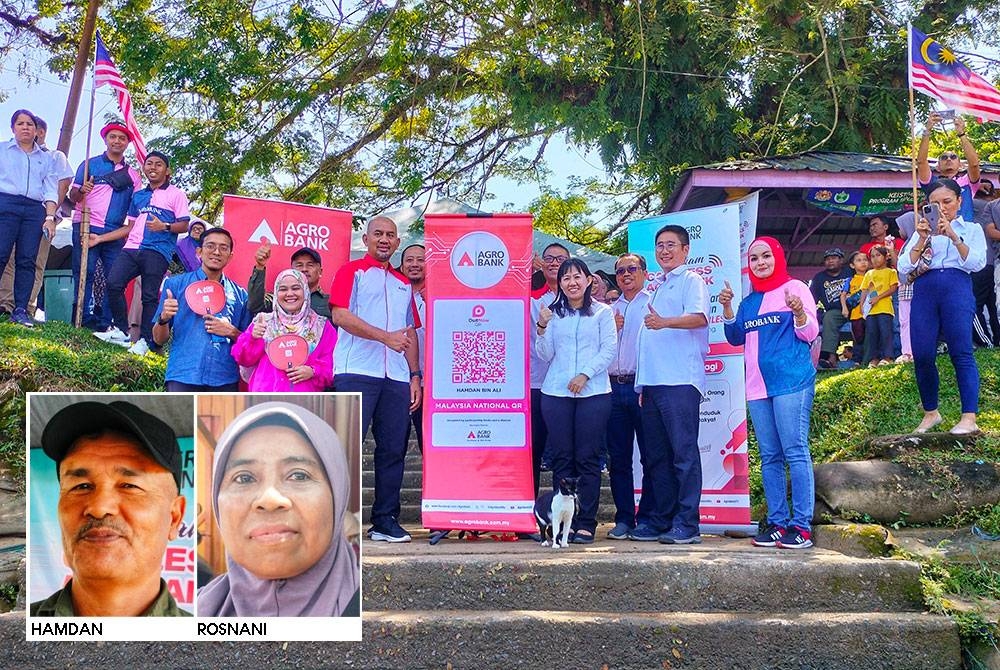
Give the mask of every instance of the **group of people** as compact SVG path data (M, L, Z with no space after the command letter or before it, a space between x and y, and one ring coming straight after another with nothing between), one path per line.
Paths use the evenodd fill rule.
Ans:
M78 170L68 198L91 208L90 258L99 257L109 270L107 286L111 325L94 335L142 354L171 342L165 381L167 391L234 391L244 382L251 391L341 391L362 393L362 433L371 427L375 440L375 490L369 538L392 542L411 540L398 522L404 458L412 424L420 428L425 273L422 245L407 247L400 268L389 265L401 242L394 221L380 215L368 221L363 238L368 253L336 270L329 295L321 289L322 261L316 250L296 250L266 296L265 268L272 250L266 241L256 251L256 266L245 290L223 272L236 251L229 231L193 222L185 195L170 183L170 158L154 150L143 164L146 187L121 158L130 138L126 127L111 123L101 131L108 150ZM698 442L699 406L705 390L709 297L704 280L684 267L690 248L685 228L667 225L655 235L655 258L664 278L653 290L646 289L647 259L629 253L617 258L614 290L559 244L548 245L539 260L542 283L531 295L530 362L533 478L537 493L543 452L548 452L554 480L576 476L582 509L574 523L572 542L593 543L605 444L616 516L609 538L678 543L698 542L701 469ZM913 356L925 415L918 432L938 425L936 352L938 339L944 339L958 373L964 415L952 432L975 432L979 378L971 352L975 301L970 275L982 271L986 262L985 234L998 240L996 220L984 229L962 215L979 180L978 161L959 121L955 123L970 166L964 175L950 153L938 158L939 180L931 181L923 142L920 177L927 176L928 214L898 219L902 240L889 237L886 216L870 220L872 240L851 257L849 271L841 249L831 249L811 289L788 275L783 251L776 240L762 237L749 246L748 269L754 291L733 310L736 294L728 286L719 293L728 341L745 346L748 400L761 452L769 513L767 526L754 541L758 545L797 548L811 546L812 473L807 440L814 374L810 345L822 330L823 359L834 359L841 326L850 321L856 345L865 341L864 363L874 365L893 361L894 318L903 325L903 357ZM34 116L15 114L15 136L0 160L11 161L24 154L29 194L0 194L0 205L30 218L54 210L57 185L51 163L29 138ZM139 340L131 342L124 293L127 282L141 276L142 306ZM271 343L293 334L308 351L301 363L285 365L269 354ZM632 439L638 441L643 470L642 497L636 510L632 482ZM192 289L217 293L218 305L201 312L184 298ZM783 502L785 468L792 474L792 506ZM183 272L164 278L173 259ZM74 270L88 285L93 272ZM93 318L94 301L87 296L87 316ZM909 331L910 313L919 327Z
M843 267L844 253L835 247L824 254L824 268L811 282L812 293L821 310L822 336L820 367L837 367L837 349L843 324L850 322L853 345L852 360L846 364L875 366L898 362L913 362L925 416L915 431L925 432L943 421L938 411L938 376L935 361L939 348L948 351L955 368L963 415L951 432L962 435L977 431L979 377L973 353L974 344L986 347L1000 346L1000 323L997 318L1000 301L1000 264L995 263L1000 242L1000 206L992 183L981 177L977 152L968 137L963 119L955 118L955 130L966 161L965 171L957 151L945 151L938 157L935 176L928 162L929 133L942 119L937 113L930 114L918 153L918 177L921 187L921 198L916 212L906 212L895 219L900 236L889 235L890 217L877 214L868 221L871 240L851 255L847 268Z

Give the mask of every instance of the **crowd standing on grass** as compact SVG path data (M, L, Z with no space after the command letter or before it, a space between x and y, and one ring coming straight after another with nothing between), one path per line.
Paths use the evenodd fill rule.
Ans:
M375 481L370 539L406 543L411 535L398 523L404 460L411 429L421 445L426 276L424 246L416 243L403 249L399 268L389 265L401 242L395 222L381 215L366 222L364 257L336 269L327 294L321 255L309 246L296 250L265 292L271 247L266 240L254 251L255 265L245 290L224 273L237 250L230 232L192 217L185 192L170 183L171 158L152 150L137 173L123 157L132 138L126 126L111 122L100 131L106 149L71 171L63 154L45 148L45 123L24 109L11 116L12 139L0 148L0 266L13 255L11 321L29 328L40 243L54 233L57 207L65 198L73 212L73 281L83 285L82 323L100 339L144 356L170 342L165 383L166 391L342 391L362 393L362 433L373 432ZM750 245L746 267L753 290L734 310L735 293L728 284L718 294L728 341L745 347L748 407L758 440L768 512L754 545L809 548L814 494L808 432L816 369L810 346L819 350L818 368L913 362L924 415L915 431L924 433L944 421L938 410L937 352L947 350L956 371L963 412L952 433L975 433L979 380L972 345L1000 346L997 312L1000 290L1000 202L991 183L980 177L979 159L960 118L954 122L960 151L942 151L932 171L928 158L930 130L942 120L932 113L917 155L922 198L916 210L894 218L882 213L867 220L870 240L852 253L830 246L809 286L789 277L784 250L776 239L761 236ZM574 543L595 541L601 472L606 452L615 514L607 539L683 544L700 542L699 509L702 480L698 438L708 344L709 292L701 277L686 267L691 242L684 227L667 225L652 240L663 283L647 289L647 258L630 252L615 260L615 277L592 271L559 243L549 244L535 260L530 302L531 472L537 496L543 462L554 471L553 481L578 476L581 511L572 528ZM275 363L268 350L291 335L304 343L304 358L296 364ZM220 302L205 313L194 308L185 293L208 284ZM125 286L136 277L143 315L130 320L126 307ZM637 441L643 474L641 499L634 505L633 443ZM90 236L81 240L83 206L89 209ZM844 336L851 341L848 355L838 353ZM785 475L791 480L791 500L786 499Z

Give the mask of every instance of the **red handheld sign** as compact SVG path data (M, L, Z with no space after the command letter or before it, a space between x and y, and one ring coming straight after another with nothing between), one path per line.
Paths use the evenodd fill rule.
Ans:
M226 304L226 298L224 288L220 283L209 280L202 280L190 284L185 291L185 299L190 309L199 315L216 314L222 312Z
M267 346L266 350L268 358L274 367L280 370L286 371L303 364L307 360L309 353L307 340L296 334L286 334L273 339Z

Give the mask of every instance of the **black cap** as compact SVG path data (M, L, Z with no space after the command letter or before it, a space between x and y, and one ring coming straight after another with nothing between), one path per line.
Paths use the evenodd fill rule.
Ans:
M158 150L154 150L149 152L146 157L146 161L147 160L152 157L157 157L161 159L168 168L170 164L170 160L168 156L164 153Z
M826 257L835 256L840 257L841 259L845 258L844 252L839 247L835 247L826 250L824 254L824 260Z
M133 436L157 462L171 472L180 491L181 485L182 461L179 445L173 429L164 421L128 402L115 401L108 404L97 402L85 401L68 406L56 413L48 422L43 431L41 440L43 451L58 464L78 438L111 429Z
M294 262L295 258L299 256L304 254L309 256L315 263L322 265L322 260L318 252L311 248L308 247L304 247L293 253L290 260Z

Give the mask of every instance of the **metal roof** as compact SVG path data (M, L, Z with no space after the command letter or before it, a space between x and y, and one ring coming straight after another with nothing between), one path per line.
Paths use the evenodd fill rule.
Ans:
M875 155L850 152L834 152L814 151L790 155L765 157L752 160L743 160L722 162L697 167L713 170L746 170L773 169L793 171L806 170L821 172L910 172L912 163L908 157Z

